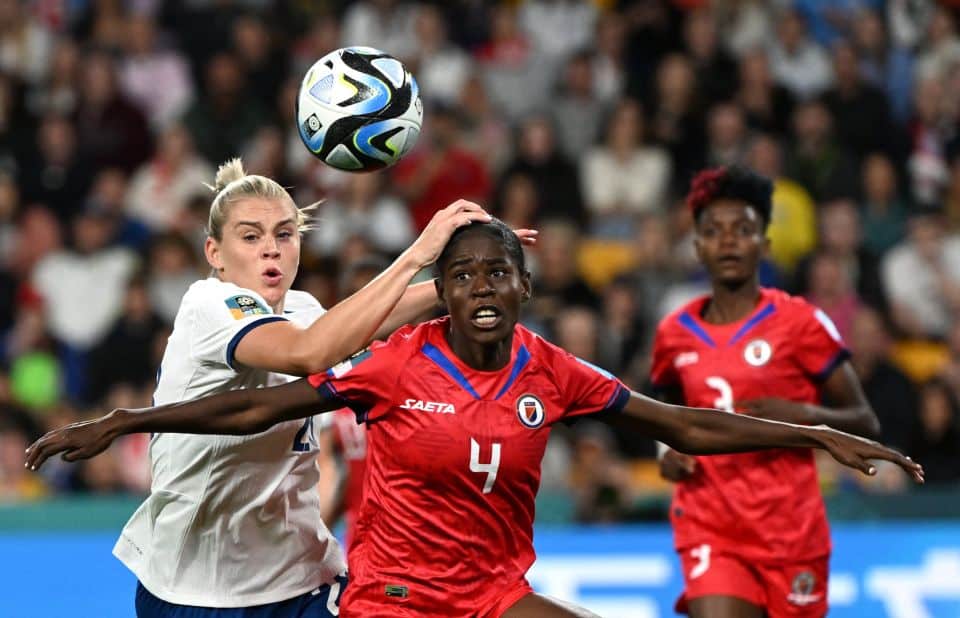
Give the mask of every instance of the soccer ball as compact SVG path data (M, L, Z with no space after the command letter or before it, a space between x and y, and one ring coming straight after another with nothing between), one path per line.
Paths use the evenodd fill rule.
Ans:
M412 149L419 135L423 116L423 109L416 80L397 59L381 51L367 47L348 47L333 51L321 58L307 71L298 93L296 114L300 137L309 150L322 161L335 168L353 172L369 171L390 166Z

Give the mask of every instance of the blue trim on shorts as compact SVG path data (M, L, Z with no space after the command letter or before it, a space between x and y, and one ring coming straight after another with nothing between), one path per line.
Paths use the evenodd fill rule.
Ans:
M136 590L136 618L337 618L339 614L339 604L348 582L348 575L344 574L336 577L332 584L326 584L318 588L288 600L256 606L236 608L211 608L176 604L167 602L153 595L139 581Z

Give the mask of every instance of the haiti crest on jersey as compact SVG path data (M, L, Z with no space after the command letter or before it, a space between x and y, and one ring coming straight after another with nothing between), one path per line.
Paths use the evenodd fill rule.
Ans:
M542 425L545 419L545 410L543 404L536 396L529 394L525 394L518 398L516 405L518 420L525 426L529 428L536 428Z
M757 367L763 366L769 361L772 356L772 347L768 342L762 339L756 339L749 342L744 349L744 360L752 366Z

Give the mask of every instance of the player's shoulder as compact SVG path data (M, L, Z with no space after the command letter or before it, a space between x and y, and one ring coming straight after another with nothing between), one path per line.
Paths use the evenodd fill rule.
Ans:
M709 295L700 295L683 304L669 313L661 319L657 326L656 335L658 338L672 335L679 332L685 332L684 323L690 320L694 316L700 314L705 304L709 299Z
M523 326L518 324L515 328L515 337L519 337L519 342L528 355L527 365L537 373L542 373L555 376L572 368L586 367L607 377L614 377L609 372L580 358L563 348L547 340Z
M767 306L771 306L776 313L782 318L802 321L814 318L819 309L803 297L792 295L782 290L771 288L762 288L761 292Z
M193 282L181 299L180 314L198 314L209 319L220 319L221 315L236 318L252 315L262 315L273 314L272 310L267 303L258 293L240 286L211 277ZM226 307L226 312L220 313Z
M284 301L284 308L285 312L295 312L311 310L322 310L323 308L320 302L311 294L304 291L291 289L286 293Z
M433 338L437 336L442 336L448 318L444 317L416 324L408 324L399 328L390 335L385 342L379 342L378 346L386 346L394 349L415 351L420 349Z

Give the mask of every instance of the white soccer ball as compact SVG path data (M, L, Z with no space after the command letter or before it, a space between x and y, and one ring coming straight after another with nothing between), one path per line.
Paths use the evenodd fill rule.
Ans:
M397 59L381 51L367 47L347 47L330 52L315 63L305 74L298 94L296 115L301 139L310 151L324 162L338 169L355 172L375 170L392 165L413 148L422 126L423 109L416 80Z

